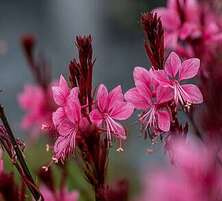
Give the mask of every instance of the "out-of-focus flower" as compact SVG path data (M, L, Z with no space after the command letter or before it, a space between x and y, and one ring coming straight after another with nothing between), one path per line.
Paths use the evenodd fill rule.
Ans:
M174 93L174 100L177 105L179 101L181 105L198 104L199 104L203 102L203 97L201 92L197 86L192 84L182 84L181 81L192 78L196 76L199 70L200 64L200 60L196 58L193 58L186 60L181 64L181 61L178 55L174 52L172 52L167 59L164 68L164 70L160 70L155 72L155 79L157 79L160 84L164 87L168 87L172 89Z
M176 48L178 45L178 39L184 40L185 39L189 37L193 38L197 38L201 34L199 28L199 9L198 2L195 0L185 0L187 1L179 0L168 0L167 3L167 8L159 8L154 10L154 12L157 12L160 17L163 24L163 26L166 32L165 33L165 46L169 48ZM195 15L191 15L191 13L195 13Z
M115 120L126 120L132 115L134 108L132 104L125 101L124 102L124 97L122 91L121 86L118 86L111 91L109 93L107 89L103 84L101 84L98 89L97 93L96 104L97 108L93 110L90 114L90 118L93 123L102 128L106 129L107 133L107 138L110 142L111 141L111 137L112 135L118 138L122 139L126 139L126 135L124 127L119 123Z
M145 177L143 186L144 190L143 195L137 200L142 201L148 200L153 201L159 201L163 200L168 201L212 201L221 200L222 192L222 184L221 186L222 173L221 168L214 151L214 147L206 147L202 144L195 142L187 142L179 140L172 146L174 167L167 169L159 169L158 171L154 171L149 177Z
M202 33L203 40L206 44L211 45L217 44L217 43L221 41L222 43L222 27L217 23L218 19L215 19L219 16L216 16L208 10L205 15L205 21L203 29L203 35Z
M40 192L41 192L45 200L46 201L77 201L79 197L79 193L76 191L69 192L66 188L65 188L60 191L54 192L46 186L44 185L43 184L40 188Z
M22 109L26 111L26 113L23 119L21 124L22 128L26 129L32 129L32 131L33 137L41 132L42 125L44 125L48 128L52 128L52 112L54 109L54 104L51 93L51 91L49 88L46 92L42 87L33 85L26 85L23 92L21 92L18 96L18 101Z
M140 118L140 120L146 129L150 127L156 130L159 130L167 132L170 128L170 123L171 117L169 110L162 104L167 102L172 99L172 91L168 88L164 88L158 85L158 83L154 80L152 76L152 72L147 71L145 68L140 67L136 67L133 74L134 78L135 85L136 87L129 90L125 95L126 100L132 103L136 108L144 111Z

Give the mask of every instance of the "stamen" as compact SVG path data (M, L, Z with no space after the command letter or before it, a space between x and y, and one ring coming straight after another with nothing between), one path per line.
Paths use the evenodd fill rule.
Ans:
M124 150L122 146L122 141L123 140L119 139L119 148L115 151L120 152L124 152Z
M48 153L50 149L50 145L48 144L46 144L46 150Z
M55 158L51 158L53 159L45 166L42 166L42 169L47 172L49 169L49 168L54 162L58 164L58 160L56 158L56 162L55 161Z

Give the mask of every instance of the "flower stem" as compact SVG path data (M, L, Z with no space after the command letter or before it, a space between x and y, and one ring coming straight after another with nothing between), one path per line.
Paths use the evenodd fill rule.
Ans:
M24 175L20 175L26 177L24 180L26 183L29 189L36 201L44 201L44 200L41 195L37 188L29 170L29 169L26 163L22 153L20 149L18 143L17 145L16 139L13 133L6 116L4 110L4 109L1 104L0 107L0 117L4 126L6 130L13 147L16 154L18 160L24 173ZM29 181L27 183L26 179ZM32 185L29 185L30 184Z

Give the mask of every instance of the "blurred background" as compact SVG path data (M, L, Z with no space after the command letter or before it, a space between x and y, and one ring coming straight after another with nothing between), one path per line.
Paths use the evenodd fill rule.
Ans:
M17 136L25 137L25 132L21 130L19 125L24 112L19 108L16 98L18 93L22 91L24 85L33 81L33 80L21 48L20 41L22 35L29 33L34 34L38 43L38 51L45 56L52 68L53 74L53 78L57 79L61 73L67 75L69 61L75 56L77 52L73 44L75 36L81 34L91 34L93 38L94 54L96 61L94 75L95 87L100 83L106 84L110 89L121 83L125 91L133 85L132 73L135 66L140 66L149 67L149 63L146 57L143 46L143 32L139 24L139 17L142 12L164 5L164 0L61 0L22 0L18 1L8 0L0 0L0 66L1 70L0 77L0 89L3 90L0 97L0 103L4 105L8 116ZM114 177L125 176L132 180L132 173L136 176L143 163L152 160L160 161L162 151L159 151L159 145L151 146L148 140L144 141L139 132L139 128L134 119L128 123L129 133L129 139L126 144L124 153L119 153L115 152L115 148L110 160L110 165L113 170L110 174L115 175ZM153 154L146 154L146 148L153 148Z

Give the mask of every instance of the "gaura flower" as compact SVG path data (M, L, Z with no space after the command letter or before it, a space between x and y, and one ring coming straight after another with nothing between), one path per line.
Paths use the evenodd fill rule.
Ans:
M78 96L79 89L76 87L72 89L71 90L69 96L67 97L66 104L64 107L59 107L53 114L53 123L59 134L54 146L54 157L59 160L63 160L71 154L72 154L75 148L76 140L76 135L79 134L80 126L81 123L83 119L81 113L81 106L79 101Z
M135 108L144 111L140 118L140 120L144 126L145 130L149 127L159 130L167 132L170 128L170 122L171 116L169 111L163 104L170 100L172 96L172 92L168 88L164 88L158 85L158 84L152 77L152 73L141 67L135 67L133 74L134 77L135 87L129 90L125 95L125 99L129 102L133 104Z
M192 78L196 76L199 70L200 64L200 60L196 58L193 58L186 60L182 63L178 55L174 52L172 52L167 59L164 68L164 70L159 70L154 72L155 78L163 87L167 87L171 89L174 93L173 97L176 104L178 104L179 101L181 105L198 104L199 104L203 102L203 97L201 92L197 86L193 84L182 84L181 81Z
M44 185L43 184L40 188L40 192L41 192L44 198L44 200L49 201L77 201L79 197L79 193L77 191L67 192L69 191L65 188L62 189L62 190L55 192L54 192L50 189Z
M112 135L120 139L126 139L126 133L124 127L118 122L116 121L126 120L132 115L134 108L132 104L125 101L124 98L122 91L121 86L119 86L115 87L112 91L108 92L107 88L102 84L100 84L100 85L97 92L96 103L96 108L90 113L90 117L91 121L101 128L106 130L107 132L107 137L108 141L111 141L111 137Z

